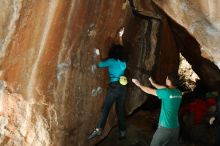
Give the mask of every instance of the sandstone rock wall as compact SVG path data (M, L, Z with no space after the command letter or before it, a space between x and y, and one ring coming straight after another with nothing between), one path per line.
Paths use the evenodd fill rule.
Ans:
M198 75L200 79L206 86L207 90L216 90L217 84L216 86L216 81L219 81L220 79L220 71L218 67L211 61L213 61L211 57L210 59L210 56L204 56L204 51L201 50L201 47L197 40L192 36L182 27L173 21L171 20L170 19L169 23L172 29L172 31L175 37L175 41L177 45L177 46L181 53L187 60L192 66L192 68Z
M36 146L61 146L66 145L83 146L94 145L104 137L88 143L87 137L90 131L95 127L101 108L104 97L106 93L108 79L106 70L100 70L95 67L95 57L94 49L99 48L103 57L107 56L108 49L111 44L118 41L118 33L121 28L124 28L123 42L129 53L128 75L130 83L128 87L129 91L126 103L126 109L127 113L131 113L146 100L146 95L131 84L131 77L135 77L139 79L144 83L148 83L147 79L151 75L160 83L164 83L167 73L178 70L179 49L185 50L183 44L185 42L181 36L176 38L173 34L178 33L179 29L169 23L166 15L156 9L150 0L146 1L140 0L136 1L116 0L118 1L72 0L0 0L0 6L1 10L0 15L0 108L0 144L3 145L27 146L31 145ZM213 5L208 9L204 3L185 3L183 9L177 9L178 4L183 2L175 1L177 2L170 1L166 4L159 0L154 0L161 8L177 22L187 29L196 39L202 46L205 53L208 59L212 59L217 65L219 60L217 47L219 42L214 36L218 36L218 21L219 15L213 11L211 12ZM113 108L107 122L103 136L105 136L116 122L114 110ZM197 13L192 16L185 12L185 8ZM198 17L200 11L213 16L202 15ZM191 8L197 7L197 5L202 6L195 10ZM206 73L201 76L207 75L209 68ZM183 11L180 16L176 15ZM219 3L215 3L217 8ZM196 60L194 66L198 63ZM193 26L191 22L195 22ZM218 76L218 68L216 72Z
M107 76L106 72L97 70L95 66L94 53L94 48L99 48L103 56L107 55L109 45L113 43L118 31L123 23L125 16L128 3L124 0L114 1L101 1L85 0L81 1L70 0L66 1L58 0L2 0L0 3L1 12L0 13L0 58L1 64L0 77L3 83L1 91L1 119L0 125L2 134L0 138L1 144L8 145L15 145L19 146L24 145L42 146L53 145L89 145L86 139L89 133L95 125L102 103L104 96L106 92Z
M130 13L129 19L125 28L125 33L123 38L125 46L128 48L129 52L128 70L127 73L130 78L136 78L140 80L143 84L145 84L149 83L148 80L155 65L158 37L157 39L158 32L159 34L160 22L157 20L153 19L149 19L143 18L140 16ZM147 98L146 94L145 94L131 83L131 79L128 88L129 101L128 99L126 103L128 105L126 106L128 113L132 113L136 108L143 104L143 103Z
M191 1L183 0L165 0L167 1L161 0L152 0L164 11L174 20L179 24L185 28L198 42L201 46L202 55L207 58L207 57L211 60L220 68L220 48L219 50L220 42L219 40L220 36L220 15L219 11L220 5L220 1L216 0L211 1L203 0L195 0Z
M34 145L38 146L53 145L93 145L101 139L90 143L86 140L90 131L95 127L106 91L108 79L106 70L98 70L95 65L95 48L99 48L103 57L107 56L108 48L112 43L118 41L118 32L123 26L125 30L125 35L123 36L124 44L130 52L129 77L137 77L144 81L146 81L155 65L156 54L160 24L157 16L151 5L148 14L154 19L137 18L132 13L127 0L122 0L113 2L109 1L67 1L55 0L47 1L41 0L37 1L33 0L4 0L0 2L0 5L3 10L0 14L2 16L0 22L1 53L0 59L1 63L0 78L2 81L1 107L2 119L0 126L2 130L1 140L3 145ZM143 103L146 99L138 89L133 90L134 87L130 83L126 106L127 112L130 113ZM114 109L112 109L104 131L104 137L116 121ZM142 6L147 7L150 1L144 2L140 1L135 3L134 7Z

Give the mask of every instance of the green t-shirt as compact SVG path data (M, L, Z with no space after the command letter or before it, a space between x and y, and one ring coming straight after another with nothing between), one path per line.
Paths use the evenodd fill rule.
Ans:
M167 128L175 128L179 127L178 114L179 109L182 97L180 90L176 89L162 88L164 89L158 89L156 90L156 94L158 97L158 98L162 100L161 105L161 109L159 121L159 126L161 126Z

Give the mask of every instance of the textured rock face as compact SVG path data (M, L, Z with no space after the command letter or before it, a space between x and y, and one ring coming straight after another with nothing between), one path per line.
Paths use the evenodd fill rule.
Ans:
M128 66L128 76L140 79L143 83L147 82L147 78L151 75L160 83L164 83L167 73L178 71L179 57L178 50L175 42L187 52L182 36L174 37L172 31L182 31L177 27L170 24L166 16L154 10L154 6L150 5L152 1L134 1L132 13L127 0L108 1L82 0L52 0L48 1L42 0L0 0L0 6L1 10L0 15L0 104L0 141L1 145L30 146L61 146L65 145L84 146L93 145L100 140L89 142L86 140L89 133L95 127L107 88L108 79L106 70L98 70L95 65L95 48L99 48L103 57L107 56L108 49L111 44L118 41L118 32L123 26L125 31L123 37L124 45L128 49L130 60ZM131 84L128 86L129 92L126 104L127 113L130 113L143 103L146 99L142 92ZM204 50L211 50L207 54L212 56L215 62L218 61L218 57L212 53L215 48L210 46L213 44L209 42L207 46L203 45L207 41L213 36L210 33L210 38L201 38L196 30L193 34L199 42L204 46ZM115 122L115 113L111 112L105 128L104 135L106 135ZM199 60L193 60L194 66L198 64ZM212 32L215 25L208 27ZM201 76L206 76L208 72L204 74L201 71ZM185 27L184 23L178 22L179 18L176 21ZM192 40L187 36L186 38L191 42ZM219 75L217 69L215 77ZM218 43L215 39L213 45ZM164 11L168 10L164 6ZM160 1L154 0L159 4Z
M177 46L182 54L188 61L192 66L192 68L198 75L203 82L204 83L205 83L207 87L211 89L215 89L217 87L216 85L216 81L220 80L220 72L217 66L213 63L211 58L209 57L211 56L205 56L203 55L204 51L201 50L201 46L200 45L196 40L196 39L189 34L186 30L179 25L175 23L176 22L170 20L170 25L172 29L175 39Z
M131 77L136 78L140 80L145 84L148 82L148 79L151 74L153 69L155 65L156 55L157 45L158 39L157 41L157 36L159 32L160 24L158 20L152 19L144 19L139 16L136 16L131 13L130 14L129 19L125 28L125 33L123 37L126 48L128 48L129 52L128 73L129 77ZM146 94L144 95L142 91L135 87L131 84L129 84L128 89L129 94L128 94L130 98L126 101L127 106L126 107L128 112L132 112L134 110L143 103L146 99Z
M2 130L1 140L2 144L9 145L34 145L38 146L53 145L93 145L99 140L89 143L86 139L90 131L95 127L106 91L108 79L106 71L98 70L95 65L95 48L100 48L102 56L106 57L110 45L118 39L118 31L125 25L125 34L123 38L125 42L125 46L129 49L131 60L129 64L129 70L130 76L134 76L146 81L155 66L156 52L158 43L157 36L159 32L160 24L155 13L150 6L149 15L154 19L148 19L136 18L128 9L128 2L124 0L112 2L110 1L63 1L57 0L47 1L5 0L0 2L0 6L5 10L0 12L1 18L0 22L1 54L1 66L0 79L2 80L1 109L2 114L1 119L0 126ZM126 108L128 113L134 110L143 103L145 99L139 90L133 90L133 86L130 83L130 97L127 98ZM111 112L105 128L105 136L115 122L115 113ZM135 6L146 6L150 1L145 1L148 3L135 3Z
M202 54L215 62L215 63L220 69L220 48L219 50L220 42L219 40L220 36L220 15L219 11L220 5L220 1L214 0L215 1L197 0L192 1L182 0L165 0L167 1L161 0L152 0L160 7L173 19L179 24L186 28L189 33L198 41L202 48Z
M7 145L28 145L42 146L51 145L89 145L85 139L90 131L95 125L102 103L103 98L106 92L107 77L105 72L95 69L94 48L100 48L103 55L106 56L108 49L107 49L114 40L118 31L123 23L126 14L127 2L123 0L113 2L109 1L79 1L71 0L67 1L55 0L48 1L42 0L2 0L0 3L1 12L0 13L0 35L1 79L4 84L1 90L1 110L0 125L2 133L0 139L2 144Z

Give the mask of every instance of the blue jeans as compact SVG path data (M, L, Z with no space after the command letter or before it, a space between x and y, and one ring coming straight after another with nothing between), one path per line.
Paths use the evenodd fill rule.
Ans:
M119 82L113 82L111 83L110 83L106 98L105 99L100 115L97 126L97 128L99 128L103 129L106 123L106 121L108 117L109 112L114 102L116 102L116 111L118 119L119 132L120 131L125 131L126 129L125 119L124 104L126 93L126 86L121 85Z

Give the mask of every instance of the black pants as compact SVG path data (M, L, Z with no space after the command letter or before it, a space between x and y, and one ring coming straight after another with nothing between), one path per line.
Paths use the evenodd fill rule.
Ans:
M116 102L116 111L118 119L118 124L120 132L121 131L125 131L126 129L125 119L124 104L126 93L126 87L122 85L121 86L119 82L114 82L110 83L107 95L104 102L97 126L97 128L101 128L103 129L106 123L106 121L108 117L109 112L114 102Z

